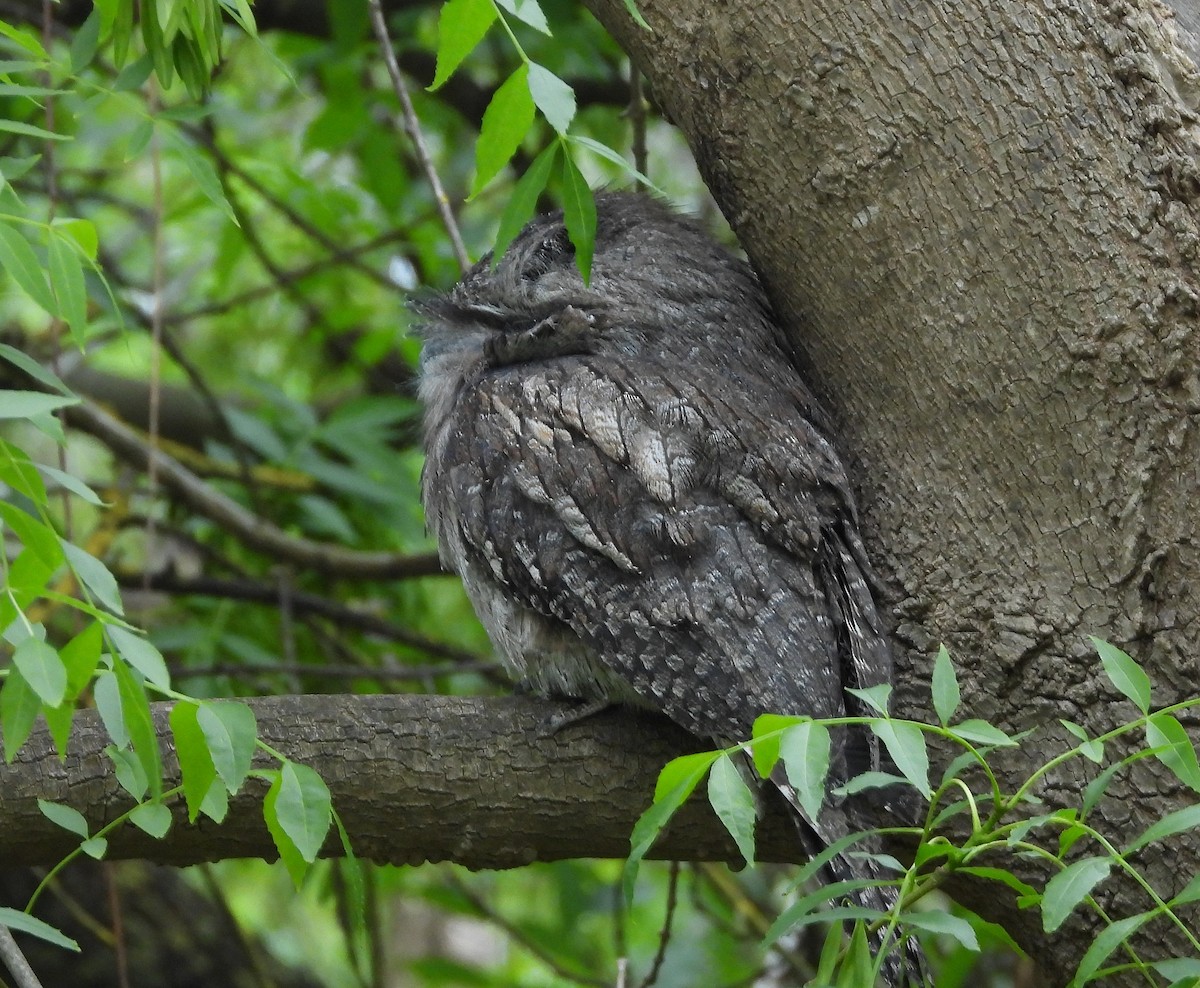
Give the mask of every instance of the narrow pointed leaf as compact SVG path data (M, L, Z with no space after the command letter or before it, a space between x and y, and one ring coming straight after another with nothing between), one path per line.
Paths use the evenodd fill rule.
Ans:
M1089 857L1073 863L1051 878L1043 892L1041 905L1044 932L1051 933L1058 929L1076 907L1081 903L1094 887L1108 876L1111 866L1110 860L1103 857Z
M817 821L825 796L830 760L831 741L828 728L812 720L789 728L780 739L780 757L784 764L788 780L795 789L802 807L812 822Z
M888 720L871 722L870 727L885 745L896 766L910 783L927 798L932 794L928 779L929 761L923 732L914 724Z
M529 62L528 67L528 86L534 103L554 129L560 134L565 134L576 113L576 103L574 93L570 86L556 75L537 63Z
M716 760L710 770L708 787L709 801L717 815L733 838L747 864L753 864L755 857L755 830L756 810L755 799L731 757L727 755Z
M1100 657L1105 673L1116 688L1133 702L1142 713L1148 712L1151 700L1151 686L1149 678L1140 665L1121 649L1099 638L1092 636L1090 638Z
M445 83L465 58L481 41L496 18L495 8L491 0L448 0L442 7L439 17L438 42L435 76L429 90L436 90Z
M941 645L936 656L932 674L931 687L934 709L942 725L949 724L960 703L960 691L953 665L946 647Z

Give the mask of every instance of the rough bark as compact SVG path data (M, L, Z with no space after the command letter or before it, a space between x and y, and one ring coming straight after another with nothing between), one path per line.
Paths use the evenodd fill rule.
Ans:
M634 26L621 0L590 0L589 5L647 74L657 99L687 135L705 177L796 336L854 451L875 553L891 576L902 659L901 712L921 714L935 645L945 641L958 662L969 713L1012 728L1038 727L1045 751L1066 743L1055 719L1068 716L1096 734L1132 718L1133 709L1106 684L1085 634L1096 634L1126 646L1153 674L1157 704L1194 696L1200 639L1200 543L1194 499L1200 484L1197 168L1197 69L1176 42L1167 9L1155 2L976 0L955 3L768 2L752 4L649 0L638 4L654 33ZM1118 783L1099 820L1121 844L1178 804L1172 780L1145 764ZM1145 853L1138 863L1165 894L1200 869L1200 846L1193 840ZM1050 941L1025 921L1013 931L1060 978L1092 937L1081 924ZM1076 802L1086 778L1071 768L1038 790L1051 808ZM1147 907L1145 900L1116 887L1106 895L1116 914ZM1031 763L1014 760L1005 781L1015 782ZM1164 932L1162 950L1179 946Z
M632 825L650 803L658 770L674 756L698 750L701 744L665 720L614 711L592 717L548 737L541 735L556 706L538 700L379 695L375 696L280 696L244 701L255 711L261 739L285 756L315 769L330 787L334 806L348 829L356 856L383 863L406 864L450 860L474 869L516 867L537 860L627 856ZM67 804L85 815L93 834L134 805L116 781L104 749L111 742L94 710L78 714L65 761L60 762L47 732L37 731L11 764L0 766L0 860L7 866L55 863L79 845L78 837L48 825L37 806L38 799ZM189 826L181 800L175 802L173 832L161 842L128 824L111 834L108 858L140 858L177 865L240 857L277 857L261 815L265 783L252 777L231 801L228 816L220 826L204 818ZM652 856L670 859L739 861L739 854L703 801L693 801L664 835ZM771 811L760 836L763 860L795 861L799 852L787 814ZM153 705L169 787L178 779L164 703ZM335 832L326 843L325 853L342 854ZM278 766L264 757L255 767Z

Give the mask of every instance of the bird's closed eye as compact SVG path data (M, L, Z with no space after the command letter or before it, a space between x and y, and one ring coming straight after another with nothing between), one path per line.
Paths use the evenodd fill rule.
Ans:
M547 232L533 252L529 255L521 274L522 280L529 282L536 281L558 262L574 258L575 249L564 226L559 226Z

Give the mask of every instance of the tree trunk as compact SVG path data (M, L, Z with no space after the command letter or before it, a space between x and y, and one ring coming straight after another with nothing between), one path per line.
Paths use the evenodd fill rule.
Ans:
M1094 735L1135 718L1134 708L1108 685L1086 636L1093 633L1127 647L1151 672L1157 705L1195 696L1200 636L1200 543L1195 496L1200 487L1200 321L1197 317L1197 103L1200 81L1161 3L983 0L942 3L640 1L653 34L634 26L621 0L588 1L650 80L655 98L686 134L706 179L811 365L813 379L839 418L855 464L873 555L891 580L900 657L899 713L925 715L932 653L944 641L956 660L968 712L1011 730L1035 728L1050 754L1074 744L1056 719L1076 720ZM1159 765L1144 762L1119 779L1095 820L1121 846L1176 805L1178 785ZM1056 980L1066 980L1093 936L1083 918L1052 940L1041 935L1037 918L999 915ZM1137 863L1164 896L1200 870L1200 846L1195 838L1142 852ZM1048 809L1078 804L1086 770L1076 760L1038 787ZM1117 916L1149 907L1145 897L1112 883L1100 895ZM1005 765L1010 790L1037 761ZM1165 929L1155 957L1170 956L1181 944Z

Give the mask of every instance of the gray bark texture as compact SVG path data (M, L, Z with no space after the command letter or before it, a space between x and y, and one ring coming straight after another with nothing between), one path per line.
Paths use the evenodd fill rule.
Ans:
M1039 742L1029 758L1069 746L1057 718L1070 718L1095 735L1134 718L1135 709L1109 686L1086 636L1094 633L1126 648L1152 672L1156 705L1196 696L1200 629L1200 432L1197 114L1200 80L1168 8L1157 2L981 0L894 3L677 0L638 3L653 33L633 25L622 0L588 0L650 81L654 97L686 134L707 181L812 367L812 380L837 415L852 453L871 554L892 580L898 659L898 712L926 714L931 658L943 641L957 662L968 712L1010 729L1036 728ZM1144 762L1118 779L1095 820L1121 845L1181 803L1177 785L1161 767ZM1002 920L1055 980L1065 980L1095 934L1083 918L1046 938L1035 915L1019 915L991 889L958 891ZM1194 838L1142 851L1136 863L1165 896L1200 869L1200 847ZM1074 762L1037 789L1048 810L1077 803L1089 776ZM1099 888L1098 896L1117 916L1147 908L1146 898L1114 881ZM1156 957L1184 949L1175 931L1154 929ZM1019 759L1003 767L1010 787L1036 763Z
M565 708L544 700L392 695L356 696L272 696L244 701L255 711L261 739L287 758L314 768L325 781L359 858L405 865L450 860L473 869L515 867L538 861L583 857L625 857L633 824L650 803L658 770L671 758L708 747L661 718L614 710L589 718L557 736L542 736L547 719ZM10 766L0 767L0 861L6 867L53 864L79 847L79 837L48 824L37 805L38 799L65 804L84 814L93 835L135 804L118 784L104 748L112 743L95 710L78 713L65 760L60 760L47 731L37 729ZM182 800L173 800L174 823L168 838L159 841L128 824L109 834L109 859L140 858L178 866L239 857L277 857L261 814L266 783L251 776L230 803L229 814L220 826L203 817L188 825ZM651 856L666 859L739 861L736 849L702 798L689 803L664 834ZM794 828L781 803L769 805L758 850L763 860L798 861ZM168 720L170 703L152 705L168 787L179 782ZM334 856L343 852L332 831L323 851ZM268 769L279 765L263 758L254 767Z

